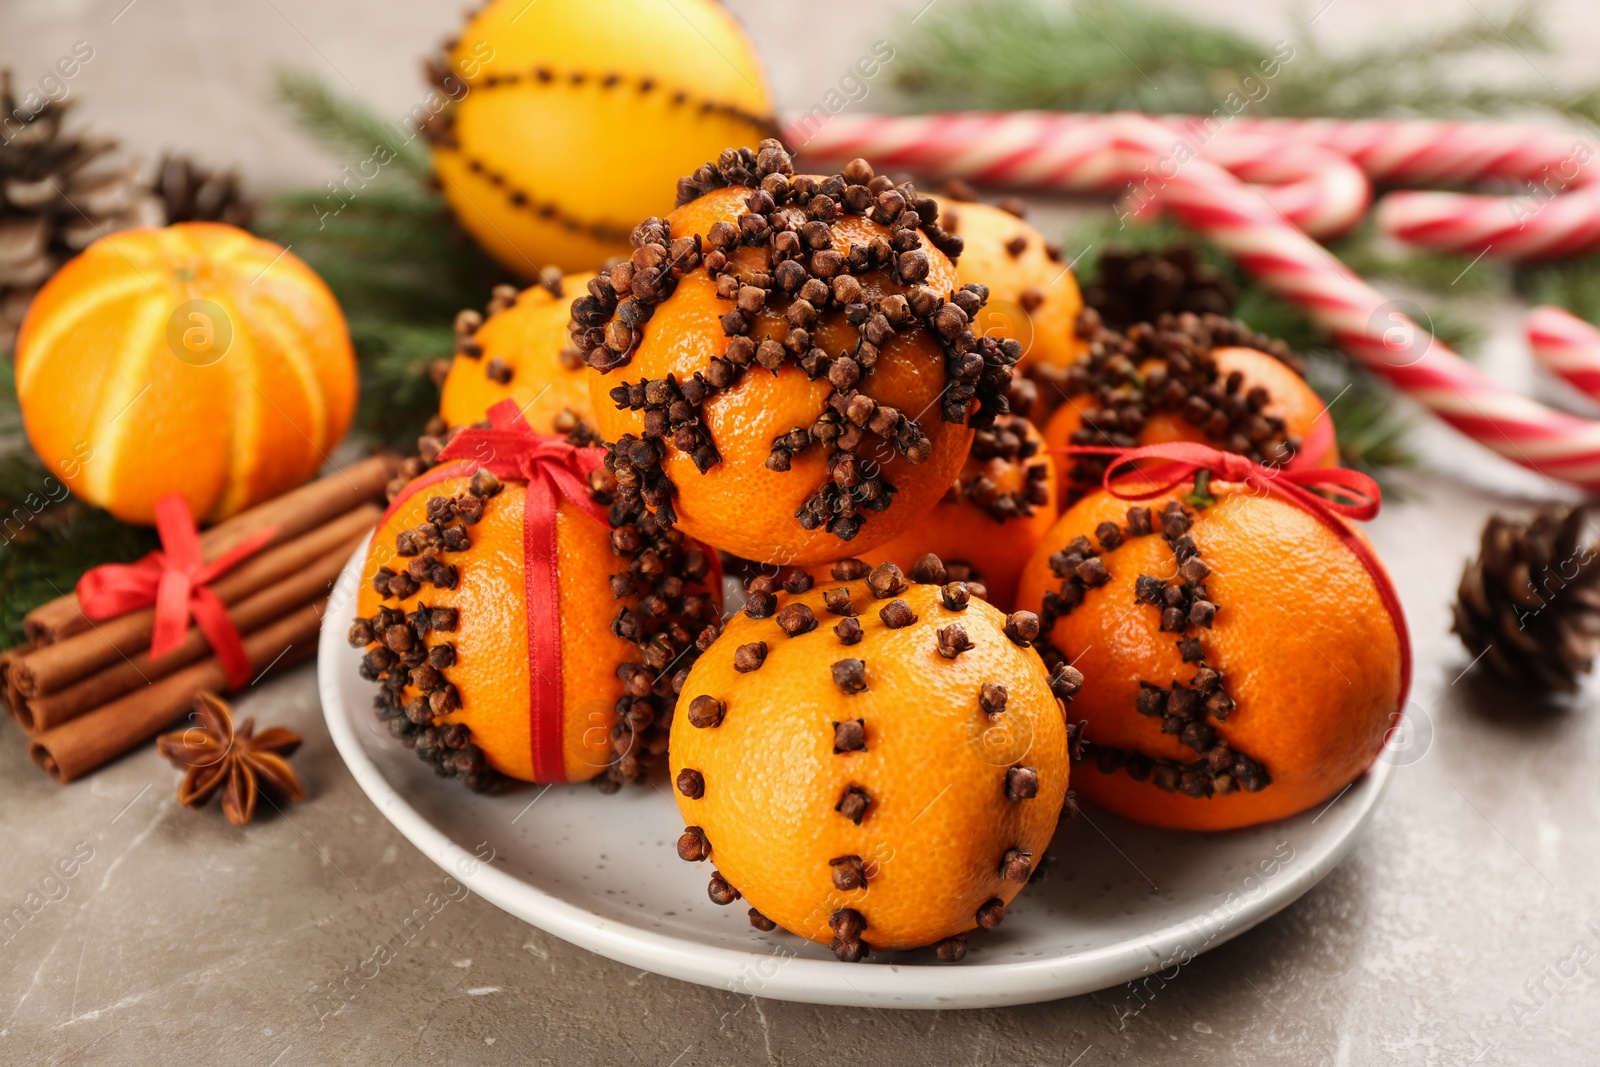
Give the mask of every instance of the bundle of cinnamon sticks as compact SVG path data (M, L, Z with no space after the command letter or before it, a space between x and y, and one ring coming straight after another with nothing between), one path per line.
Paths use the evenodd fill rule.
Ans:
M76 779L153 738L188 709L197 691L226 689L226 672L193 622L178 647L153 660L149 656L155 611L148 607L96 622L85 615L73 593L38 607L24 618L27 643L0 653L0 702L30 736L29 755L61 783ZM210 561L264 528L274 531L262 548L209 584L241 636L254 673L279 668L312 656L328 596L345 562L380 519L385 488L398 472L396 456L376 455L241 513L201 533L202 554Z

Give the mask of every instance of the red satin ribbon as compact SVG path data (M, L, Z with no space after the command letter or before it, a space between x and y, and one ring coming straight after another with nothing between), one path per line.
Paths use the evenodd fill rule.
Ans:
M1069 455L1094 455L1115 457L1104 473L1101 486L1111 495L1126 500L1149 500L1163 495L1204 469L1223 481L1243 484L1284 500L1311 514L1332 531L1366 568L1395 627L1401 658L1400 710L1405 709L1412 678L1412 652L1403 609L1390 578L1370 546L1344 519L1367 521L1379 514L1382 493L1374 480L1357 471L1340 468L1267 468L1238 455L1190 442L1173 442L1126 449L1096 446L1072 446L1061 451ZM1148 486L1132 491L1126 482L1136 477ZM1163 461L1155 464L1135 466L1141 460Z
M155 609L149 659L156 660L182 643L191 616L222 665L229 689L238 689L250 682L251 666L240 635L224 604L207 585L225 572L260 549L277 534L276 526L259 530L208 563L204 559L196 523L182 494L173 493L155 502L156 527L162 547L132 564L108 564L92 568L81 577L75 589L83 612L89 619L99 621L153 605Z
M526 482L524 509L524 559L529 685L530 740L534 778L541 782L566 782L563 743L564 688L561 652L556 512L563 499L597 522L609 527L607 511L590 498L585 475L602 464L604 449L573 447L559 437L535 434L513 400L503 400L488 411L490 428L464 428L439 455L440 463L390 506L390 511L417 490L446 478L473 474L481 467L503 480Z

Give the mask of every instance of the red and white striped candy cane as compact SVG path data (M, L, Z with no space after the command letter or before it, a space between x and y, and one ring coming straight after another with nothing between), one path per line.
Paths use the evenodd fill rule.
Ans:
M1347 352L1472 439L1523 466L1578 485L1600 489L1600 423L1564 414L1513 392L1487 378L1399 312L1390 301L1265 203L1258 192L1204 159L1194 159L1171 174L1159 193L1166 209L1230 253L1269 288L1303 307ZM1114 146L1119 152L1148 160L1161 158L1165 142L1161 127L1142 115L1124 115Z
M960 178L985 184L1077 193L1112 193L1147 181L1143 159L1124 170L1107 148L1115 126L1110 116L1038 113L956 113L918 116L838 115L814 131L792 123L787 135L807 159L836 166L861 155L883 170L908 169L935 179ZM1188 156L1198 152L1250 182L1260 184L1263 196L1294 223L1315 236L1331 236L1347 229L1362 217L1370 203L1371 187L1360 169L1337 153L1313 144L1284 145L1260 136L1231 136L1202 144L1180 129L1172 130L1164 156Z
M1217 131L1217 136L1253 135L1270 137L1281 142L1314 144L1346 156L1378 184L1430 187L1469 186L1493 180L1573 188L1593 183L1600 174L1585 163L1600 156L1600 151L1591 140L1568 132L1523 124L1476 121L1394 119L1256 118L1242 115L1223 123L1204 116L1162 116L1163 123L1194 131Z
M1537 361L1547 369L1590 397L1600 401L1600 329L1558 307L1546 305L1530 310L1524 320L1524 330L1531 351Z
M1435 192L1394 192L1380 202L1376 216L1380 231L1405 243L1441 250L1519 260L1535 260L1580 254L1600 248L1600 185L1592 185L1543 199L1531 194L1507 197Z

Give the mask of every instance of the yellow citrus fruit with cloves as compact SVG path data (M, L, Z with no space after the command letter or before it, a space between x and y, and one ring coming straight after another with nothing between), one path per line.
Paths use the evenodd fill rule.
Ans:
M628 233L639 219L671 210L675 180L728 143L750 142L775 132L770 93L757 55L734 17L716 0L613 0L601 9L584 0L492 0L474 12L433 73L441 109L427 123L435 171L445 198L466 230L505 267L529 279L550 263L571 271L594 269L610 257L628 254Z
M961 959L969 931L995 926L1042 858L1062 810L1068 778L1068 736L1061 703L1082 681L1070 667L1052 676L1029 644L1038 620L1026 614L1008 617L945 576L941 562L929 556L909 579L895 565L842 561L837 580L815 586L798 571L782 586L757 578L744 611L733 617L688 674L670 741L670 766L679 810L688 826L678 845L680 858L711 862L710 897L721 905L743 897L758 930L782 929L830 946L842 961L856 961L869 952L935 945L942 960Z

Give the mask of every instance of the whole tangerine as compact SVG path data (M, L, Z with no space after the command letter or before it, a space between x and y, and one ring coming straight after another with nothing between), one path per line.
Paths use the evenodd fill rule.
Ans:
M1024 346L1019 369L1035 363L1064 367L1081 357L1088 344L1075 333L1074 325L1084 305L1077 280L1070 266L1063 261L1060 246L1047 240L1023 216L1023 205L1012 197L995 206L979 202L969 188L947 184L944 195L933 198L940 204L943 228L963 238L964 248L957 272L963 282L980 282L989 288L989 301L973 326L977 332L1015 338Z
M1085 719L1083 761L1072 772L1076 792L1111 811L1146 823L1180 829L1221 830L1283 818L1329 800L1372 765L1400 711L1409 646L1403 619L1384 594L1389 580L1374 557L1367 565L1350 545L1309 511L1246 484L1212 481L1188 495L1181 488L1136 505L1098 489L1068 509L1028 562L1018 602L1041 615L1044 655L1073 661L1087 679L1072 708ZM1365 545L1360 533L1338 518L1354 542Z
M60 269L35 296L16 340L15 381L26 433L37 453L77 496L127 522L153 524L155 500L177 491L201 521L217 521L296 486L317 471L349 426L357 401L357 368L344 315L327 286L305 263L284 248L222 223L180 223L165 228L122 231L100 239Z
M594 425L588 380L582 359L571 349L567 332L571 301L595 276L593 272L565 275L550 270L546 281L518 292L510 286L497 287L486 316L468 308L456 316L456 351L442 389L440 414L447 426L469 425L483 420L488 410L502 400L513 399L532 428L538 433L569 435L581 423Z
M778 927L832 947L841 960L856 961L869 951L937 945L941 960L960 959L970 930L995 925L1031 875L1056 826L1067 790L1069 739L1061 708L1083 679L1066 666L1052 676L1028 643L1038 619L1005 615L956 584L913 583L893 564L867 565L851 558L838 566L839 580L812 587L803 571L784 588L758 577L744 612L735 616L690 672L668 750L678 808L688 825L678 845L680 857L714 865L708 893L719 905L746 898L752 925L766 931Z
M969 459L943 498L901 535L874 550L873 559L895 563L907 571L929 552L943 560L949 577L967 582L974 594L1007 612L1015 606L1016 590L1024 566L1059 516L1055 468L1043 451L1044 441L1032 424L1020 416L1003 415L990 428L977 431ZM814 564L809 570L818 579L826 577L827 566Z
M525 582L525 485L444 463L414 482L374 533L365 559L350 642L363 649L362 676L382 684L375 708L394 734L442 773L458 775L473 789L492 788L499 776L534 781L532 675L541 665L530 663ZM677 531L662 530L647 521L612 528L562 498L554 509L559 605L551 624L559 628L562 780L600 779L604 788L639 779L664 750L674 700L673 677L695 657L694 634L720 617L720 595L708 588L709 555ZM598 468L590 477L591 494L602 503L612 491L609 474Z

